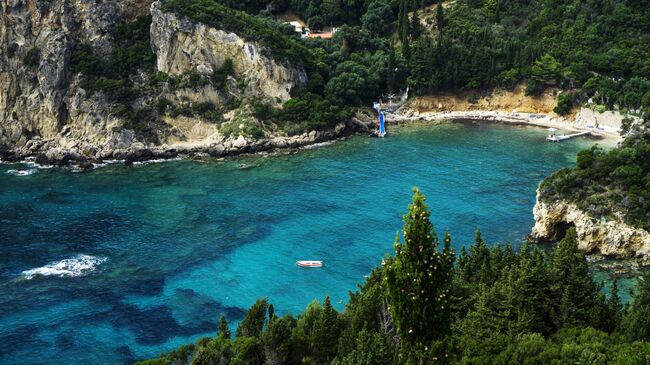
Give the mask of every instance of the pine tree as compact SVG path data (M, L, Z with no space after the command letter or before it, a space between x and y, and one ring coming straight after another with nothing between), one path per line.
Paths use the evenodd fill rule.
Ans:
M262 341L264 349L266 360L265 364L286 364L291 354L292 348L291 344L292 340L292 331L295 326L295 320L289 315L282 317L273 317L269 319L268 324L262 336Z
M629 341L641 340L642 341L650 341L650 269L645 268L639 276L637 284L634 290L630 306L626 310L621 325L624 334Z
M268 307L268 303L266 299L259 299L248 311L244 319L240 322L236 331L236 337L259 337L265 324L267 311Z
M394 244L395 256L384 263L386 294L392 319L395 324L402 343L406 351L418 344L424 344L443 337L450 332L450 313L449 296L453 270L454 254L450 247L450 237L445 235L445 249L441 252L439 248L439 241L429 218L430 214L425 203L425 198L418 189L414 189L413 203L409 207L409 212L404 217L403 244L398 238Z
M423 37L414 42L409 64L410 76L408 79L408 83L417 94L424 94L431 91L431 79L432 71L431 67L432 47L432 41L427 37Z
M336 355L338 340L341 328L338 314L331 304L330 296L326 296L320 315L317 321L315 322L312 334L312 352L315 354L327 363Z
M218 326L217 338L222 339L228 339L228 341L231 337L231 333L228 324L224 315L222 315L221 314L219 328Z
M558 327L566 327L574 325L592 325L598 329L598 323L592 323L592 315L597 304L595 299L600 290L592 278L586 258L579 250L577 244L577 237L575 228L571 228L566 233L565 237L560 241L553 254L553 279L556 285L556 295L561 299L559 313Z

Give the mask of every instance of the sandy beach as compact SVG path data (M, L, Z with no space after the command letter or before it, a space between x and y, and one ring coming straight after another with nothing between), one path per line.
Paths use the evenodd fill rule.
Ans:
M411 110L388 114L386 115L386 119L389 124L396 123L400 124L410 121L438 122L470 120L521 125L527 125L545 128L553 128L558 129L559 134L585 131L589 131L591 135L605 141L606 143L615 145L622 140L617 128L605 126L596 127L580 119L572 120L555 117L542 113L529 113L479 110L463 111L423 112L418 112Z

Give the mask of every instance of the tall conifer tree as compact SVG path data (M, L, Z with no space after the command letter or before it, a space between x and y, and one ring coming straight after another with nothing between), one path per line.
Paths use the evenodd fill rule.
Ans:
M394 247L395 257L385 262L385 275L386 293L392 318L402 342L406 347L429 343L445 336L450 330L450 316L449 295L452 278L454 255L450 247L451 238L445 234L445 249L439 250L439 240L429 219L430 213L425 203L425 197L415 188L412 203L409 207L408 214L404 215L404 241L396 240Z

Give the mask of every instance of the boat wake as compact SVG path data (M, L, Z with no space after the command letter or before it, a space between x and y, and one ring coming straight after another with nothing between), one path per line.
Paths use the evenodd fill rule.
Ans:
M21 277L26 280L29 280L40 277L47 277L51 276L68 278L85 276L93 272L101 264L108 260L104 257L98 257L81 254L70 258L50 263L44 266L29 270L23 271Z

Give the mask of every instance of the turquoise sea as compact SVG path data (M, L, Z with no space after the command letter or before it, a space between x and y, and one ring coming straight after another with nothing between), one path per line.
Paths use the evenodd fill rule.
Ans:
M234 324L257 298L268 297L279 313L298 313L312 300L330 295L340 310L351 291L389 251L411 196L411 187L418 186L426 195L438 233L450 229L455 249L471 242L478 226L487 241L520 243L530 230L537 183L553 171L574 164L576 152L596 142L583 139L548 145L543 129L485 124L453 124L391 130L388 139L359 137L289 155L253 156L206 162L178 161L129 167L114 165L81 173L57 169L40 169L27 176L15 176L15 169L30 168L25 165L0 165L0 364L125 364L158 354L215 332L221 312ZM323 269L301 269L294 264L297 259L325 260Z

